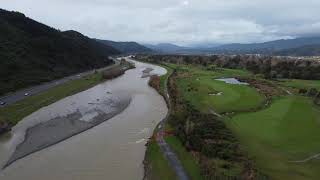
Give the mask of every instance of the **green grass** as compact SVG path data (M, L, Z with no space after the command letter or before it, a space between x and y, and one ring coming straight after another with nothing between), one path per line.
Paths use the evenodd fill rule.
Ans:
M235 69L216 68L213 70L208 70L206 67L193 65L185 65L169 64L165 64L169 67L173 69L179 69L177 70L188 72L194 75L201 76L211 76L215 78L227 77L244 76L251 76L254 75L250 72L245 70Z
M320 179L320 160L313 160L309 162L300 164L289 162L290 161L301 160L315 154L320 153L320 109L314 105L310 99L306 97L292 96L276 99L272 105L268 108L259 112L249 113L244 113L237 115L230 120L227 124L235 133L240 139L242 143L251 156L255 158L258 166L266 173L270 175L273 179L286 180Z
M213 109L219 113L226 112L241 111L245 111L254 109L258 107L263 103L265 99L263 95L259 94L255 89L249 86L228 84L227 83L215 80L216 78L221 77L247 76L249 75L246 71L227 69L220 69L216 72L217 71L208 71L201 69L193 67L188 68L182 67L183 70L188 72L191 75L184 78L179 78L177 81L178 86L183 95L184 99L192 103L196 108L202 112L208 112L209 108ZM214 94L222 92L222 96L216 96L208 95L214 93Z
M101 82L102 78L101 72L96 74L89 75L80 79L70 81L66 83L52 88L40 94L28 97L16 103L0 108L0 121L5 122L10 122L13 126L25 117L30 114L45 106L47 106L63 98L74 94L80 92L93 86Z
M157 180L164 180L162 179L169 180L173 180L177 179L177 178L174 171L173 170L169 165L169 163L165 158L162 152L161 151L159 146L155 140L153 138L148 144L145 160L147 161L147 167L150 172L148 172L148 179Z
M191 179L195 180L199 180L204 179L201 175L201 173L199 165L195 160L191 153L186 151L185 147L183 145L176 136L168 136L164 138L166 139L165 140L170 146L177 155L183 166Z
M282 79L280 83L281 84L285 86L295 88L302 89L306 89L315 88L319 90L320 90L320 80L306 80L290 79Z

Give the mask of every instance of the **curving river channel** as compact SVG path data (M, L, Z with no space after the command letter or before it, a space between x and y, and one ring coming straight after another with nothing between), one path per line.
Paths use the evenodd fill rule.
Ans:
M157 124L165 117L168 110L164 99L153 89L148 86L149 77L143 78L145 69L152 69L151 74L162 75L166 73L165 69L158 66L133 61L137 68L128 71L122 76L113 80L105 82L85 91L63 99L55 103L41 109L25 118L13 128L10 136L0 138L0 166L5 168L0 171L0 180L19 180L23 179L42 180L102 180L109 179L134 180L143 179L143 161L146 148L145 145Z

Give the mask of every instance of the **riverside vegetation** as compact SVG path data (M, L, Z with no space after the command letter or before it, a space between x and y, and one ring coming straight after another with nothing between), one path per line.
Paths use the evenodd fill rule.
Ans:
M185 56L165 56L166 60L162 61L152 56L139 56L140 60L156 63L163 63L174 72L169 81L168 87L172 106L172 114L169 118L166 141L176 153L191 179L298 179L316 179L320 176L319 171L319 162L317 158L320 152L319 141L319 125L320 109L318 105L320 96L318 84L320 80L299 80L295 79L269 78L260 75L250 70L236 69L226 69L209 63L204 67L200 60L198 63L191 60L189 64L184 60ZM248 82L249 86L229 84L215 80L222 77L235 77L242 81ZM164 158L160 152L154 154L149 163L154 163L154 159ZM156 165L169 167L164 160ZM153 169L154 173L162 174L161 169ZM158 85L154 87L160 87L159 78L153 78Z

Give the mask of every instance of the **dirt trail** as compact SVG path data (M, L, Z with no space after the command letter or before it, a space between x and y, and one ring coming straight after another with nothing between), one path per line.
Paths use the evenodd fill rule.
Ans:
M309 161L314 159L318 159L320 157L320 153L313 155L305 159L296 161L291 161L289 162L296 163L305 163Z

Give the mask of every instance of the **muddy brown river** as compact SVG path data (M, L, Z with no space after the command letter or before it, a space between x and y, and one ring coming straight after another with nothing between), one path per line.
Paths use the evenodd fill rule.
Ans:
M167 108L164 99L153 89L148 86L148 82L149 78L142 78L143 71L149 68L154 69L149 73L161 75L166 73L165 69L158 66L132 61L136 64L136 68L128 71L122 76L113 80L105 82L85 91L63 99L53 104L43 108L25 118L12 129L11 136L0 136L0 164L2 168L16 153L31 152L34 144L43 146L43 139L48 138L47 134L50 134L49 139L59 138L64 137L66 129L71 133L75 130L70 127L76 122L81 121L81 128L97 118L112 117L106 121L99 122L99 124L89 129L39 151L32 153L14 161L4 169L0 170L0 180L19 180L23 179L42 180L103 180L108 179L113 180L139 180L143 178L143 161L146 148L145 145L157 124L164 118L167 112ZM71 120L67 123L61 123L60 119L65 120ZM126 105L123 109L116 108L120 104L122 108ZM60 124L54 123L54 121L60 122ZM44 138L36 138L39 136ZM18 149L22 151L15 151Z

